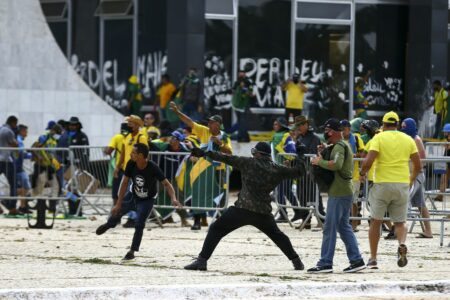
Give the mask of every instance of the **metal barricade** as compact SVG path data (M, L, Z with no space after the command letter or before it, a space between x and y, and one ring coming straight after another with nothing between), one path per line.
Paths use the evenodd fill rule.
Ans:
M228 206L229 188L228 184L229 180L229 167L219 163L208 160L210 159L190 157L190 153L182 152L155 152L151 151L149 155L151 161L155 162L163 172L165 176L173 185L178 199L182 205L181 210L190 209L195 212L202 211L215 211L214 217ZM158 187L158 196L154 207L163 219L169 217L175 210L168 195L160 184Z
M3 160L0 163L0 196L2 203L10 212L16 210L18 199L22 209L28 211L26 207L29 201L36 201L34 207L38 209L38 213L44 214L43 219L38 218L41 228L51 228L52 225L45 227L45 209L53 213L53 220L57 213L61 212L67 215L68 211L64 200L68 199L67 193L73 188L67 180L67 174L70 174L73 166L73 157L71 152L66 148L0 148L1 156ZM33 203L29 206L33 207ZM27 216L31 215L27 212Z
M105 154L105 147L83 146L70 146L69 148L73 155L74 165L73 174L71 174L71 180L75 187L75 196L80 198L77 207L76 215L80 215L82 212L86 214L109 214L113 204L111 187L113 178L114 164L113 156Z
M316 206L319 210L319 200L320 193L317 186L313 181L310 172L311 169L310 158L315 155L307 154L306 157L306 175L292 180L283 180L280 184L274 191L275 203L280 214L287 220L291 227L293 227L293 225L287 214L286 209L292 209L297 212L302 211L307 211L306 215L301 224L296 228L302 230L308 223L314 214L320 224L321 222L321 218L316 212ZM284 164L293 160L296 156L296 154L288 153L279 153L275 158L276 162L280 164Z
M444 224L450 221L450 209L446 207L445 196L450 194L447 188L442 193L439 189L440 179L438 178L442 173L442 166L450 163L450 157L444 157L442 156L438 157L421 159L425 180L423 184L424 188L424 194L430 216L430 218L422 218L417 207L412 207L410 202L408 206L408 216L407 221L411 222L410 231L411 232L416 222L422 222L427 221L440 223L440 246L443 246L444 236L445 231ZM349 220L370 220L370 207L368 200L369 188L370 184L366 178L364 185L364 191L359 198L358 196L357 202L361 203L362 209L361 208L362 217L351 216ZM435 195L443 195L442 207L438 208L432 197ZM320 217L326 217L321 215L318 209L318 197L316 197L316 214ZM364 161L360 158L355 158L354 161ZM389 218L385 218L385 220L390 220Z
M229 167L218 166L214 163L201 159L195 162L188 157L190 153L182 152L156 152L150 151L149 159L158 165L174 187L178 199L183 205L182 209L189 209L203 211L214 211L218 213L227 207L228 199ZM80 213L82 208L84 214L109 214L113 203L111 186L114 167L111 156L104 153L104 147L79 146L71 146L69 150L73 153L74 161L74 172L71 179L74 185L74 189L81 202L76 213ZM170 199L160 183L158 189L158 196L154 206L159 216L163 219L170 216L175 210L171 203Z

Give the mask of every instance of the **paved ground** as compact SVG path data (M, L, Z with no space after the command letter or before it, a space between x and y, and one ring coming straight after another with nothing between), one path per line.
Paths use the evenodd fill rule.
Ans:
M160 285L240 284L255 283L280 284L315 283L362 283L366 282L419 281L425 282L450 279L450 247L440 247L437 234L432 240L414 238L414 234L409 236L407 243L410 250L408 266L401 269L396 266L396 241L381 240L379 262L380 270L368 270L355 274L344 274L341 270L348 265L343 244L339 240L336 252L334 274L320 275L310 275L303 271L295 271L279 249L265 236L252 227L245 227L224 238L209 262L208 272L189 272L182 269L200 251L207 229L196 232L180 227L179 223L167 225L162 229L151 223L145 232L141 250L133 263L122 264L121 259L129 247L133 233L132 229L117 228L108 232L102 236L96 236L94 232L97 226L104 222L105 216L99 216L88 220L58 220L53 230L27 229L26 219L12 219L0 218L0 232L2 239L0 246L0 286L4 289L99 287L114 287ZM290 237L307 268L314 266L319 256L322 235L320 231L305 230L301 232L286 225L281 225L282 230ZM363 225L357 235L364 257L368 257L367 225ZM444 243L447 245L450 239L448 232ZM437 223L433 228L438 231ZM415 231L421 230L416 226Z

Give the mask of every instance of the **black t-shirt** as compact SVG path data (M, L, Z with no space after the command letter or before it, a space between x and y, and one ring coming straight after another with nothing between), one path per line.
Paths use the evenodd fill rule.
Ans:
M161 170L156 164L151 161L148 161L147 165L143 170L139 169L134 161L129 160L126 167L124 175L132 179L133 183L132 191L134 196L143 199L154 198L157 193L157 185L156 181L162 181L166 179L166 178Z

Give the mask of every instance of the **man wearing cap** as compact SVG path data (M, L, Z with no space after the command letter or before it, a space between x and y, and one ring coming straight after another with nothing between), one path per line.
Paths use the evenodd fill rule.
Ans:
M323 233L323 237L321 249L321 257L315 268L308 269L308 273L329 273L333 272L333 261L336 245L337 231L344 243L347 252L347 256L350 262L350 266L342 270L347 273L357 272L365 268L365 264L361 256L356 238L350 225L349 220L353 197L352 180L353 156L352 152L348 144L343 141L341 124L338 119L332 118L326 121L324 125L324 138L333 146L329 160L325 160L320 154L311 159L311 164L334 172L334 178L328 192L327 211Z
M215 115L209 118L207 127L195 122L189 117L180 111L176 104L174 102L170 102L170 107L178 116L182 122L192 129L192 133L197 136L200 141L202 145L206 145L212 147L212 150L219 151L224 153L231 154L232 150L231 146L231 142L229 138L225 133L221 131L222 123L222 119L219 115Z
M305 149L305 154L317 154L318 147L321 143L319 137L314 133L314 129L310 125L310 121L304 116L296 116L294 120L294 124L291 128L296 138L296 145L302 145ZM302 180L303 184L298 185L298 198L302 207L309 207L308 202L314 202L316 194L315 184L310 177L306 177ZM307 218L309 213L305 210L301 210L296 213L295 218L301 218L304 222ZM325 215L322 198L319 193L319 211L321 215ZM309 230L311 227L311 220L310 218L304 228Z
M300 81L300 74L296 73L292 75L292 80L287 80L283 85L283 90L286 91L286 98L285 113L287 121L295 116L301 115L303 109L304 99L305 94L308 90L307 86L305 81Z
M397 263L399 267L404 267L407 263L407 248L405 244L407 232L406 222L407 218L409 194L409 188L413 184L421 169L421 163L416 144L413 139L404 133L397 130L400 121L398 115L392 111L385 114L383 118L383 132L376 135L371 141L369 151L364 161L360 172L361 180L365 180L365 176L376 159L373 179L374 184L369 193L369 198L371 217L369 233L369 239L371 256L368 263L368 268L377 269L377 252L380 235L380 229L386 210L395 225L395 230L399 244L397 253L398 257ZM410 172L409 163L411 159L413 166L411 173Z
M243 226L251 225L257 228L267 235L283 252L292 262L296 270L303 270L304 266L289 239L284 233L280 231L271 212L272 210L270 192L283 180L297 178L305 174L305 167L303 155L299 154L295 167L287 167L273 162L271 158L271 149L269 144L260 141L251 151L253 157L244 157L228 155L213 151L205 151L198 148L192 149L192 155L199 157L206 156L214 160L228 164L241 171L242 188L234 205L229 207L216 222L211 225L198 258L192 263L186 266L185 269L190 270L207 270L207 261L222 238L233 231Z
M125 136L120 157L119 162L116 166L114 172L114 177L119 178L119 173L125 171L127 164L131 157L131 153L135 144L140 143L148 145L148 141L147 136L139 132L139 130L144 124L142 120L139 116L131 115L125 118L125 122L127 122L129 130L129 133ZM134 218L136 220L136 215L133 210L129 215L129 219L123 226L126 228L131 228L135 226ZM125 201L131 201L131 193L129 190L125 196Z
M208 127L199 124L195 122L189 117L180 111L174 102L170 102L170 108L177 114L181 121L185 123L188 127L192 128L192 134L196 135L200 141L201 147L206 148L209 150L223 152L221 153L231 154L232 150L230 138L221 130L222 126L222 118L218 115L214 115L208 119ZM194 225L190 228L193 230L200 230L201 226L200 220L206 216L203 212L194 213ZM215 169L219 172L223 172L225 168L223 164ZM217 174L217 178L225 178L220 173Z

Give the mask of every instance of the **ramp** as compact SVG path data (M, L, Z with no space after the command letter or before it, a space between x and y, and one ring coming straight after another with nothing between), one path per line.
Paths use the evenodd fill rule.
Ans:
M0 123L4 123L8 115L14 114L19 118L19 122L29 127L28 145L44 132L46 125L49 120L67 119L71 116L78 116L92 145L105 146L111 137L118 132L123 116L108 105L89 88L73 69L58 46L48 26L40 6L39 0L0 0Z

